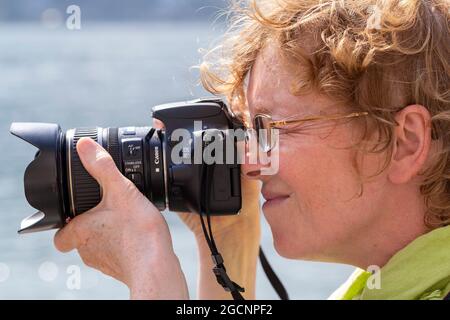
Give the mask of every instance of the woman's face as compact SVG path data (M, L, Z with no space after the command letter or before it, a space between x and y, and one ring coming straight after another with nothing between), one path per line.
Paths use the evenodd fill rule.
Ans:
M263 206L263 212L272 230L275 248L280 255L290 258L341 262L344 250L356 249L359 239L383 217L383 202L386 198L383 186L387 180L385 175L381 174L364 185L363 197L358 197L361 185L354 163L355 150L348 147L359 140L361 130L358 126L358 120L342 123L330 121L295 127L290 130L281 130L279 138L279 171L273 175L257 175L260 165L244 165L243 172L263 181L262 194L266 201ZM350 112L337 104L332 99L316 94L296 96L289 93L293 78L280 63L276 49L268 48L259 55L250 75L247 92L248 105L251 117L261 112L271 115L274 120L283 119L288 117L299 118L312 115L343 114ZM379 155L364 158L363 173L373 173L377 171L381 159Z

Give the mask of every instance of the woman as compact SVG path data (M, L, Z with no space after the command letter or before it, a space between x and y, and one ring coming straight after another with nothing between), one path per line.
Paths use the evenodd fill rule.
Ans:
M351 264L358 268L346 284L334 293L332 299L443 299L450 291L450 154L450 98L449 89L450 59L449 4L446 0L370 1L263 0L246 6L236 5L232 31L220 51L228 59L213 59L219 63L203 64L203 83L212 93L226 96L233 107L247 116L250 124L255 117L269 117L274 121L289 119L295 121L291 124L276 125L279 130L279 171L272 175L262 175L263 164L243 165L244 204L241 216L213 219L213 233L224 258L231 279L246 288L245 298L255 298L255 277L260 233L258 200L260 191L258 181L262 182L262 194L266 200L262 210L271 228L277 252L286 258ZM103 187L103 199L99 206L73 220L55 236L55 245L63 252L77 249L85 263L125 283L130 288L131 298L156 299L186 299L188 295L184 275L172 247L170 234L162 215L116 168L108 154L91 140L81 139L77 146L83 164ZM229 298L211 273L212 263L197 216L190 214L179 214L197 237L200 261L199 299ZM368 285L370 272L363 271L373 267L379 268L380 286Z

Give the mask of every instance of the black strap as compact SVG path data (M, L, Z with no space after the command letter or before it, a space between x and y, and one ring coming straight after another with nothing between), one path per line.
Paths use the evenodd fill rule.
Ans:
M447 300L450 301L450 293L448 293L443 299L443 300Z
M245 289L241 287L230 279L226 272L224 261L216 246L212 231L211 224L209 202L210 196L210 192L212 185L212 181L214 169L214 165L206 165L205 163L202 174L202 181L205 182L201 185L204 192L201 193L205 196L202 206L202 211L200 214L200 218L203 231L205 238L210 249L214 265L213 272L215 274L217 282L228 292L230 292L234 300L245 300L241 293L245 291ZM208 228L207 230L203 216L206 215Z
M268 261L261 247L260 246L259 255L261 264L264 271L267 277L273 288L274 288L281 300L289 300L289 297L287 292L285 288L278 277L275 273Z
M234 300L245 300L240 292L244 292L246 290L241 287L230 279L226 272L224 261L220 253L218 252L212 233L208 233L203 217L203 214L200 215L201 222L204 234L212 255L212 259L214 264L213 272L216 277L217 282L226 290L224 291L230 292ZM207 216L208 224L208 229L211 230L211 226L209 217L209 213Z
M212 182L214 169L214 165L207 165L205 164L203 168L202 177L202 194L205 196L202 205L202 210L200 214L200 218L203 231L205 238L210 249L214 265L213 272L216 277L217 282L228 292L230 292L234 300L245 300L241 293L246 290L231 280L227 274L223 258L217 248L213 235L211 225L209 202L210 198L210 191L212 186ZM289 298L286 290L268 262L260 246L259 255L263 269L272 285L279 296L281 300L289 300ZM208 229L206 226L203 215L206 215Z

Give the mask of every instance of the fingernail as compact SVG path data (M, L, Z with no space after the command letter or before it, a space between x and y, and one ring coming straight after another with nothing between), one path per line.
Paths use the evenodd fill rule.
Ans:
M262 173L261 172L260 170L254 170L256 171L251 171L247 173L247 176L254 177L258 176Z
M94 163L96 161L97 155L99 151L95 142L95 141L90 138L82 138L77 144L77 150L80 156L81 158L82 156L83 161L86 161L90 163Z

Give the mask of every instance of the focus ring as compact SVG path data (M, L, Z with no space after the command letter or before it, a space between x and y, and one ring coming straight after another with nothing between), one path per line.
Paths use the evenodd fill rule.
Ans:
M71 155L71 165L72 187L73 205L74 215L77 215L89 210L96 206L101 201L101 192L100 187L96 180L86 171L79 157L76 147L77 143L81 138L86 137L90 138L98 142L98 128L76 128L74 132L73 138L71 142L71 146L72 150Z
M107 138L107 144L106 149L113 159L117 167L120 171L122 171L121 167L120 154L120 150L118 134L118 128L110 128L108 129Z

